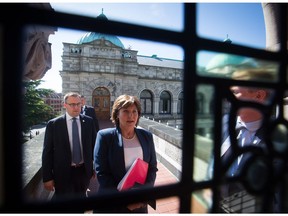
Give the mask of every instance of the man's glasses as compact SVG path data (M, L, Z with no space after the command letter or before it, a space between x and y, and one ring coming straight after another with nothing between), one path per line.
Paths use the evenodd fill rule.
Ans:
M81 106L81 103L69 103L71 104L67 103L71 108L72 106L72 108Z

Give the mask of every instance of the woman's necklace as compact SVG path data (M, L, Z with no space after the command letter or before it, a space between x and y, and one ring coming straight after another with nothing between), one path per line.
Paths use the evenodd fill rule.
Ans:
M133 139L135 137L136 133L134 131L133 135L129 136L127 136L121 135L126 139Z

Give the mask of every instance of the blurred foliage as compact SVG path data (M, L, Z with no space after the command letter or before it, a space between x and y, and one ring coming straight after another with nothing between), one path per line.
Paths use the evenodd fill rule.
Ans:
M51 89L36 88L41 84L42 80L38 80L34 81L33 80L31 81L27 81L23 83L25 93L23 99L24 108L23 113L23 121L22 129L24 133L28 133L29 132L31 127L35 125L40 124L49 120L55 117L55 114L53 114L53 110L51 106L47 105L42 98L51 94L55 93L55 91Z

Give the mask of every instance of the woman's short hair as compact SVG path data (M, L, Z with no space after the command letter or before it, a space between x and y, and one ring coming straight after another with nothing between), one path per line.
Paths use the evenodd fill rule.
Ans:
M132 96L125 94L124 95L120 95L115 101L113 105L112 110L111 119L113 123L117 126L119 126L119 122L118 115L120 109L129 107L130 106L134 104L135 104L136 107L138 112L138 118L136 123L136 127L138 125L141 113L141 105L139 100L136 96Z

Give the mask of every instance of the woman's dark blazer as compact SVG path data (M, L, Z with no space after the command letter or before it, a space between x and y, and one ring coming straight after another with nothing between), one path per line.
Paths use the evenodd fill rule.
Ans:
M123 142L120 128L107 128L99 131L97 135L96 142L94 150L94 165L99 183L99 192L103 191L103 189L108 189L117 190L117 186L118 184L126 173L124 157L124 153ZM141 145L143 152L143 160L149 163L148 174L147 173L146 183L153 186L156 178L157 166L157 162L155 148L152 134L148 131L140 128L135 128L135 131Z
M66 187L67 183L71 181L71 162L72 158L68 132L66 120L66 114L56 118L49 121L46 127L45 135L44 140L44 146L42 156L42 162L43 182L54 180L55 184L56 190L62 191ZM83 150L83 155L84 163L86 170L87 178L91 178L93 174L93 152L96 138L96 134L95 127L93 121L91 117L80 114L81 130L81 135Z

